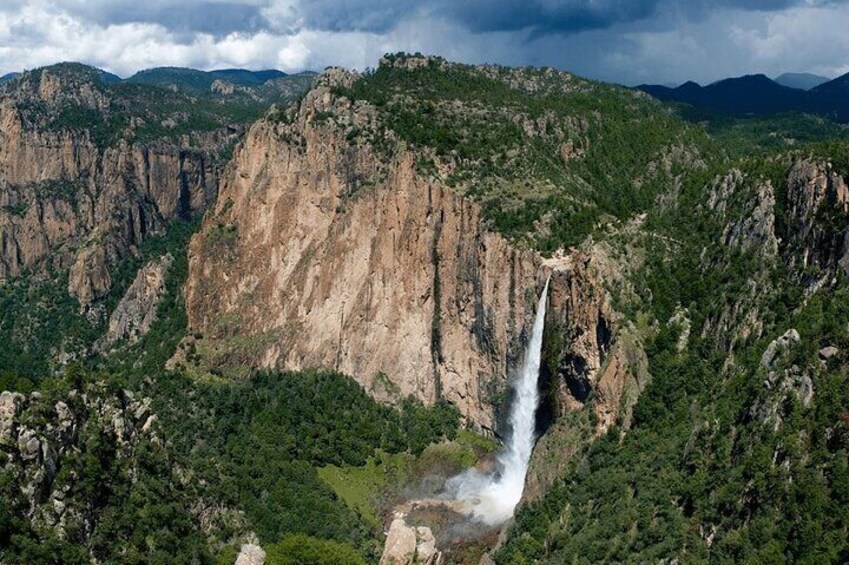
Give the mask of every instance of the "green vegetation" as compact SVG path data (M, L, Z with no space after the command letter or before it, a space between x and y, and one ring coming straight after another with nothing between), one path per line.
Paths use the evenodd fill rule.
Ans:
M0 339L5 345L0 351L0 374L7 373L35 382L51 374L51 368L58 354L63 351L75 355L88 351L105 332L107 320L104 315L93 319L80 312L80 304L67 293L67 270L54 270L43 281L35 276L24 276L0 286ZM171 355L185 328L185 314L180 290L187 274L187 257L185 252L189 239L199 225L199 221L186 221L178 220L170 224L165 234L148 238L140 246L136 255L127 256L111 274L113 286L102 302L105 312L111 312L132 282L139 269L148 262L169 253L175 258L168 275L167 292L160 307L169 314L161 317L165 321L157 326L135 350L143 360L145 368L162 367L166 359Z
M543 69L476 68L433 59L426 65L410 68L403 66L382 66L336 94L369 101L379 109L387 127L417 151L420 172L435 174L436 162L456 162L457 170L444 180L483 204L485 215L495 229L515 239L528 241L544 253L582 241L605 216L624 219L649 208L680 168L699 158L700 148L710 143L707 137L651 99L622 88L589 81ZM378 133L371 142L387 151L394 150L382 141L386 136ZM407 56L399 55L389 59L403 62Z
M97 69L77 64L60 64L25 73L8 91L14 95L25 125L42 130L74 132L89 139L99 148L110 147L122 140L143 143L166 141L182 145L187 138L198 144L198 136L206 132L225 131L237 124L246 127L261 117L275 103L281 104L291 101L308 88L314 77L308 73L282 78L266 85L254 85L252 94L239 92L228 95L213 93L210 87L215 78L208 73L186 69L157 69L149 76L142 74L131 81L122 81ZM23 90L29 85L34 88L42 82L45 72L61 78L64 87L53 100L46 101ZM74 94L73 87L83 85L92 92L83 98ZM169 82L158 75L163 74L176 80ZM167 87L173 83L183 86L175 90ZM230 149L225 142L222 151L226 153Z
M266 551L266 564L271 565L365 565L365 559L350 547L331 540L323 540L299 534L285 536L278 542L269 546Z
M0 509L0 538L7 541L0 550L0 558L13 561L78 563L88 559L82 547L90 547L97 558L108 561L121 556L121 562L209 562L211 550L199 529L195 506L204 500L226 510L206 534L226 544L238 532L254 531L276 560L297 555L306 560L317 551L340 563L359 563L374 559L380 550L380 523L348 507L319 476L316 467L331 464L359 466L380 447L390 457L414 458L426 445L456 436L458 421L456 410L444 404L430 409L408 400L398 410L374 402L356 383L344 376L322 372L288 373L257 373L247 381L199 383L179 374L160 374L154 382L142 375L94 373L73 369L60 378L42 382L39 405L43 420L30 419L28 425L38 428L53 418L51 406L58 400L76 399L70 410L87 415L76 439L78 455L62 457L54 489L68 484L67 504L80 504L94 529L88 536L83 529L60 540L51 528L34 528L22 514L26 500L18 487L18 478L8 470L0 472L4 503ZM125 387L152 398L152 410L157 416L156 436L168 439L165 443L144 435L128 457L110 434L110 418L87 408L69 390L85 389L89 403L95 396L113 404ZM244 512L244 519L235 519L235 511ZM289 550L304 541L298 553Z
M28 427L47 434L46 423L55 420L54 404L62 400L76 417L76 429L70 439L72 443L67 453L53 455L59 463L52 484L64 493L64 502L69 508L62 536L52 527L39 527L26 516L30 498L21 490L22 482L28 480L27 474L16 472L16 464L0 468L0 560L16 563L89 563L92 558L102 562L143 563L204 562L207 551L204 537L196 526L191 509L198 495L191 486L179 483L174 476L174 457L161 443L147 436L141 437L129 455L111 431L114 423L108 418L112 410L119 411L124 397L115 383L83 384L91 377L78 369L70 369L63 378L43 382L40 387L41 397L33 402L22 422ZM72 389L79 391L85 385L85 396L69 394Z
M822 142L824 140L849 140L849 127L822 117L795 112L753 117L735 117L716 113L682 104L672 104L682 118L700 125L714 138L728 155L738 157L753 154L764 154Z
M354 382L337 374L318 372L278 374L268 373L255 374L248 381L200 384L178 376L156 383L156 411L163 419L163 429L178 451L191 454L191 466L222 502L244 510L248 522L264 543L276 542L285 533L300 533L347 543L372 556L380 549L376 539L379 525L349 509L318 476L316 465L362 465L379 447L389 453L420 453L424 446L456 433L458 417L454 408L444 404L429 409L408 400L399 411L375 402Z
M421 483L426 476L452 476L472 466L482 458L496 451L497 445L494 441L480 436L469 430L458 430L455 440L431 444L416 456L411 452L393 453L379 451L368 459L364 466L346 466L328 465L318 469L319 475L347 505L374 526L380 526L379 517L388 513L394 505L405 501L404 491Z
M746 177L728 197L726 212L711 212L705 204L715 177L732 163L687 178L674 206L652 210L640 237L647 261L633 276L641 298L622 309L634 320L647 315L662 322L646 348L653 378L634 409L634 422L626 435L614 428L573 461L559 483L540 501L521 509L506 544L496 557L497 563L545 563L650 562L673 558L686 562L838 563L849 559L847 499L849 472L849 376L844 359L849 346L847 282L842 274L831 287L806 299L799 279L764 251L721 244L725 226L744 217L758 186L768 180L777 190L777 233L783 238L780 253L792 252L793 241L783 189L788 160L769 156L736 162ZM761 356L770 341L793 327L803 340L770 368L762 367ZM693 327L686 350L677 350L680 327L665 323L679 306L685 307ZM826 363L819 358L819 348L834 345L841 353ZM763 329L749 330L744 315L751 310ZM805 378L811 378L813 398L805 401ZM826 228L836 233L846 229L846 220Z

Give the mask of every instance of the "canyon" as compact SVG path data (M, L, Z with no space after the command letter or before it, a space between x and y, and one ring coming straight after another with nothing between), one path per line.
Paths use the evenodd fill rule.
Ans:
M211 87L184 93L178 85L106 85L97 70L68 64L29 72L2 86L0 146L0 327L15 349L0 366L0 483L9 506L0 506L0 557L40 559L54 548L74 563L180 552L183 559L268 563L303 550L353 563L572 561L768 558L771 545L755 547L746 536L762 536L795 558L829 553L804 526L815 523L837 540L843 533L819 511L838 517L847 458L845 279L849 274L847 160L841 143L772 149L727 147L644 93L593 82L559 70L462 65L427 56L395 54L365 73L330 67L288 103L260 109L260 92L215 81ZM805 547L774 524L787 507ZM799 487L817 492L815 508L798 508ZM499 499L485 510L481 495L493 491ZM176 107L156 97L173 92Z

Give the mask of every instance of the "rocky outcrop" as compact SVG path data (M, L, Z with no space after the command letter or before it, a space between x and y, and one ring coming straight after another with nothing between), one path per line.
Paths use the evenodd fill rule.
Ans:
M97 440L102 450L98 456L117 461L131 459L140 440L157 441L153 424L155 417L151 412L149 399L137 397L129 391L109 393L103 384L94 384L85 390L73 389L60 400L49 401L36 391L27 396L8 392L0 392L0 458L4 462L5 480L11 481L21 495L19 499L6 501L17 515L27 519L35 529L50 528L61 538L65 535L66 524L92 524L95 501L73 496L76 483L86 478L80 474L80 453Z
M770 181L751 178L738 169L732 169L726 174L715 179L708 191L707 208L718 215L726 223L722 236L723 244L729 247L747 251L753 251L767 258L775 257L778 253L779 241L776 232L775 206L776 202L775 191Z
M127 340L132 344L146 334L156 319L156 309L166 289L166 275L173 261L171 254L167 254L155 261L151 261L138 272L133 282L110 316L108 328L104 341L103 347L107 348L120 340Z
M752 417L777 433L783 422L788 400L794 398L804 407L810 406L814 396L813 380L808 372L796 365L786 366L786 361L789 352L802 341L797 329L791 329L769 343L761 358L761 367L766 370L766 376L763 382L764 390L750 410Z
M454 404L472 421L489 430L495 425L491 398L504 389L507 376L521 359L526 323L533 315L539 258L532 252L513 249L503 237L485 230L478 207L432 179L422 178L416 171L413 155L401 146L390 161L365 142L349 143L345 127L356 127L362 140L377 130L374 108L334 96L328 83L353 80L349 75L334 70L283 121L266 120L253 126L227 172L215 210L206 217L201 232L192 239L186 295L190 331L204 335L197 347L212 368L242 365L296 369L313 366L330 367L354 376L368 390L383 401L411 395L428 403L444 398Z
M204 210L216 196L218 171L205 150L232 143L237 133L232 131L209 136L203 146L164 142L138 143L122 138L106 146L94 131L100 118L108 125L111 96L91 80L45 70L27 74L0 98L0 282L30 272L44 274L53 269L70 269L68 291L85 306L103 296L111 286L110 270L122 256L133 252L145 238L162 232L169 221ZM83 129L65 117L74 111L92 116ZM127 134L131 138L133 124L128 125Z
M759 252L765 257L775 257L778 252L779 243L775 231L775 195L772 185L768 182L759 183L745 208L743 216L727 226L724 235L726 245L745 250L753 250Z
M797 330L791 328L781 336L772 341L768 346L764 352L761 359L761 366L765 368L770 368L779 356L792 347L800 342L800 336Z
M425 526L409 526L403 518L396 518L391 523L383 553L380 560L380 565L440 565L442 561L442 554L437 550L434 536L430 528Z
M552 270L550 305L547 314L541 373L543 396L537 416L539 423L547 429L535 448L528 470L523 500L535 500L544 494L567 466L572 457L615 424L627 429L630 425L632 409L650 379L648 364L640 334L632 325L621 327L619 317L610 304L604 281L621 277L617 267L599 246L584 251L576 250L569 255L556 257L543 263Z
M23 394L4 391L0 395L0 446L13 446L16 442L16 425L18 412L25 399Z
M647 382L647 371L635 371L639 367L645 367L644 354L635 333L631 331L629 339L621 339L624 329L618 327L618 317L611 306L603 283L604 275L594 252L575 251L569 256L547 262L553 269L549 309L547 313L544 355L546 361L541 378L549 380L556 388L549 388L549 401L554 404L554 416L558 417L580 409L592 399L592 407L597 423L597 433L604 433L624 411L628 411ZM630 389L632 398L622 404Z
M242 545L239 553L235 562L235 565L264 565L266 557L266 552L258 545L247 543Z
M827 279L838 269L849 275L849 188L845 179L828 163L818 163L803 159L794 163L789 173L786 190L788 221L787 261L789 266L807 278L810 286L815 287L818 281Z

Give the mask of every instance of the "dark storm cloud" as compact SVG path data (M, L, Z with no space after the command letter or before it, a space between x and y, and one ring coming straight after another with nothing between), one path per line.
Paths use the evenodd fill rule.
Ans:
M251 33L261 31L284 33L305 29L335 32L358 32L387 33L409 17L418 16L452 23L475 33L527 30L534 34L568 34L638 22L662 22L671 19L699 20L720 9L775 11L800 5L841 3L845 0L516 0L181 0L66 0L60 3L65 11L95 24L153 23L179 34L205 33L220 37L233 32ZM27 4L26 0L2 0L0 11L13 10ZM283 19L273 17L282 13Z
M402 20L419 11L429 11L437 2L425 0L306 0L297 4L295 12L300 18L304 27L317 30L341 32L346 31L366 31L380 33L385 32L393 28Z
M313 0L300 3L296 9L306 27L330 31L358 31L385 32L410 15L417 14L454 22L475 33L528 30L537 34L560 33L572 33L595 29L605 29L618 24L632 23L652 18L662 19L671 15L688 19L703 18L714 10L730 8L744 10L775 11L799 5L812 4L806 0L546 0L328 0ZM839 3L843 0L832 2L820 1L815 4Z
M465 2L447 3L446 12L474 32L509 31L527 29L541 33L564 32L574 32L608 27L618 23L630 22L647 18L655 13L657 6L657 0L634 0L626 2L618 2L614 0L531 0L524 2L504 0L494 2L485 0L470 0Z
M150 23L160 25L170 31L182 34L205 33L217 36L223 36L233 32L256 32L267 27L267 23L261 13L263 3L228 1L185 0L178 2L159 0L124 1L120 0L70 0L66 3L72 13L90 22L104 26L116 24L137 23Z

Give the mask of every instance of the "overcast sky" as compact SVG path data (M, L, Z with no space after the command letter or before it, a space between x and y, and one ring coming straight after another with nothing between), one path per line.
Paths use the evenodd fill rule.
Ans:
M725 77L758 72L773 76L786 71L806 71L833 77L849 72L849 0L384 0L0 0L0 74L67 60L89 63L123 76L154 66L175 65L207 69L227 67L276 68L290 72L336 65L361 68L375 65L383 53L401 51L432 53L465 63L493 62L511 65L549 65L593 78L624 83L679 83L690 78L705 83Z

